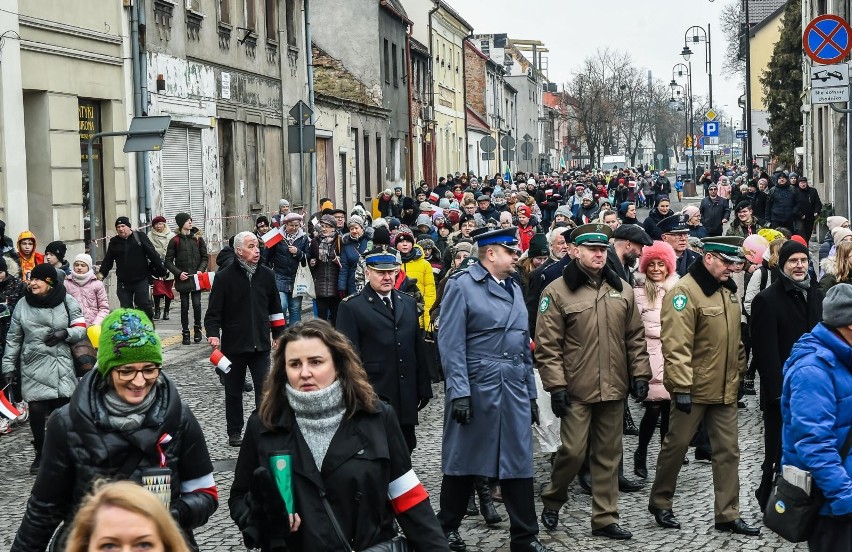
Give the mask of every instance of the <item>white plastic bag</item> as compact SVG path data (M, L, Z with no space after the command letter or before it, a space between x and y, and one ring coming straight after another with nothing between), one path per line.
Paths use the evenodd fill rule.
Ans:
M316 298L315 284L310 270L306 263L300 264L295 277L293 295L297 297L308 297L312 299Z

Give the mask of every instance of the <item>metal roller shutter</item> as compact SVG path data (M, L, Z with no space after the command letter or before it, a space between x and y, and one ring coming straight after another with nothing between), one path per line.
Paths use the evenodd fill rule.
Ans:
M172 229L175 225L174 217L177 213L184 212L191 214L195 226L203 230L205 218L202 149L201 133L200 129L185 127L171 127L167 130L161 154L162 165L163 215Z

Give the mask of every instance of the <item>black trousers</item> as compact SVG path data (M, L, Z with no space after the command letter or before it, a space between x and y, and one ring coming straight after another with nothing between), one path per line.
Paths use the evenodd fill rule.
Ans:
M188 331L189 327L189 313L190 299L193 309L194 327L200 329L201 327L201 291L193 291L189 292L180 292L181 312L181 322L183 331Z
M53 411L62 407L70 402L70 398L57 398L40 401L31 401L28 403L29 411L28 421L33 435L33 442L36 453L41 453L45 439L46 427L46 423L50 415Z
M534 499L534 486L532 478L499 480L503 499L510 521L511 548L525 546L535 540L539 530ZM440 511L437 517L445 533L458 530L462 520L466 513L468 501L474 489L475 475L457 476L444 475L441 486Z
M263 352L226 355L232 363L230 371L224 375L226 422L227 435L241 434L244 425L243 400L244 385L247 368L250 371L254 386L255 402L255 408L259 408L263 393L263 386L269 369L270 359L269 351Z
M316 304L317 312L319 318L327 320L334 326L336 324L336 320L338 309L341 300L337 295L332 297L316 297Z
M796 233L803 237L806 241L810 241L811 235L813 232L815 220L803 219L805 220L799 220L796 224L797 227L795 233Z
M656 428L657 419L660 419L660 433L661 443L668 431L669 427L669 419L671 404L671 400L665 400L661 401L644 401L645 412L639 426L639 441L637 450L645 453Z
M417 442L415 430L416 425L400 425L402 432L410 453L416 448Z
M808 550L811 552L852 552L852 521L838 518L818 516L815 525L813 533L811 537L808 541Z
M764 460L761 466L764 477L766 477L771 481L775 473L780 471L782 448L782 417L780 403L773 402L764 406L763 414L764 426L764 435L765 451Z
M136 282L118 282L116 293L122 308L135 308L146 313L149 319L153 321L153 311L148 281L147 279Z

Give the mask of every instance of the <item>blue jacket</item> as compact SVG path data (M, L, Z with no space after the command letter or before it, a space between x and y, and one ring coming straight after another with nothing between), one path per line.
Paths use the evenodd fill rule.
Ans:
M784 186L775 186L768 194L766 217L769 222L774 225L783 224L793 219L797 218L798 202L798 192L791 184Z
M309 259L309 251L310 241L307 235L300 230L300 234L295 240L293 244L297 251L295 254L289 253L289 247L286 240L282 240L272 247L267 249L265 253L265 257L270 266L274 271L276 286L279 292L288 293L292 293L296 274L301 261Z
M782 464L793 465L811 472L826 501L820 513L825 516L840 516L852 514L852 456L848 455L842 465L838 455L852 424L852 346L821 322L809 333L803 335L795 345L783 369L782 412L783 425L782 440Z
M344 291L347 296L356 293L355 276L360 257L367 249L372 237L372 232L365 232L357 241L353 240L350 234L346 233L342 239L342 244L340 256L341 264L341 268L338 278L338 291Z

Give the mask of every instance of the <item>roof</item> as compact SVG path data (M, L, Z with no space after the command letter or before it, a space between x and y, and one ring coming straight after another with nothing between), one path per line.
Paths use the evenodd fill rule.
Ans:
M473 31L474 27L459 15L459 13L446 2L442 0L434 0L436 6L442 8L458 21L462 26L466 28L471 32Z
M466 110L467 128L477 130L489 134L491 129L484 119L469 107L466 104Z
M401 20L407 25L413 25L413 22L408 18L405 10L401 3L397 0L379 0L380 7L383 7Z
M561 100L561 96L557 93L549 92L544 92L542 99L545 106L555 109L560 109L562 104Z
M340 60L335 59L315 44L313 45L314 88L317 93L352 102L372 107L382 107L382 102L371 93L369 87L345 68Z
M778 10L786 5L787 0L748 0L750 25L758 25L762 23L773 16Z
M760 22L752 25L749 31L749 36L752 37L756 36L756 33L772 22L776 20L782 13L786 8L786 2L781 2L781 5L773 12L767 16ZM750 18L753 20L752 14L750 13Z

